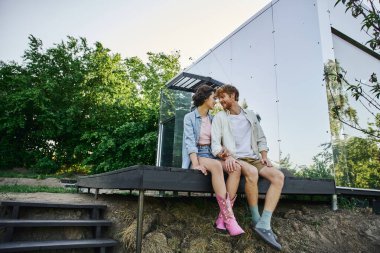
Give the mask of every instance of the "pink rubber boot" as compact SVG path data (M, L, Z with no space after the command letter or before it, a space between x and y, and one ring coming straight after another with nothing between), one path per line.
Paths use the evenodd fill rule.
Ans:
M231 236L236 236L244 233L244 231L238 224L235 218L234 214L232 210L231 201L229 197L229 194L227 192L226 197L227 198L222 198L221 196L217 195L216 196L217 201L220 208L225 226L227 230Z
M220 230L226 230L226 229L223 218L222 213L220 210L217 220L215 222L215 227ZM234 198L230 200L231 202L231 207L233 208L235 201L237 197L237 196L236 194Z

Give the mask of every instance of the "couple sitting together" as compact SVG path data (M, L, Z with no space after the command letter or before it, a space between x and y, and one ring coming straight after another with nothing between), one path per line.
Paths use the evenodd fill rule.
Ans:
M259 236L274 248L281 250L281 246L277 241L277 237L271 229L271 217L279 200L284 182L284 176L281 171L273 167L267 155L268 150L266 138L255 113L240 107L238 103L239 95L237 88L231 85L224 85L216 90L207 85L201 85L192 97L196 109L186 115L184 119L183 160L182 168L199 170L205 175L211 173L213 187L220 210L219 214L215 222L216 229L227 230L232 237L244 233L243 229L238 225L233 212L233 208L241 175L245 176L245 191L252 219L252 228ZM260 216L258 206L258 179L260 175L270 181L270 186L266 195L264 209ZM213 117L209 112L215 105L217 97L224 110L219 112ZM228 177L225 183L224 175L225 171Z

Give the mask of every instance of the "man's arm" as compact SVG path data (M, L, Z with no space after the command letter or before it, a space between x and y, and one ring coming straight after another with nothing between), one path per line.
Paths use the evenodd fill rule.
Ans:
M236 170L241 166L237 161L229 152L226 148L222 146L222 135L223 127L222 116L219 112L214 118L212 125L212 151L213 155L225 161L224 165L228 172L232 172Z
M267 141L264 133L259 121L258 120L255 113L253 113L253 116L256 123L257 129L257 141L258 149L261 155L261 163L267 165L268 167L272 167L272 165L269 159L268 158L267 154L269 150L268 146L267 145Z
M253 115L253 119L256 124L255 124L257 128L257 143L259 152L262 153L262 151L266 151L266 153L270 150L269 149L267 145L267 142L266 137L262 128L259 121L258 120L256 115L253 111L252 113ZM266 154L264 155L266 156Z
M219 153L221 153L223 148L222 147L222 121L221 116L219 113L214 116L212 124L211 141L211 146L213 155L217 157Z
M266 166L271 167L273 166L271 162L268 158L267 155L267 151L264 150L260 152L261 156L261 163L264 165L268 165Z

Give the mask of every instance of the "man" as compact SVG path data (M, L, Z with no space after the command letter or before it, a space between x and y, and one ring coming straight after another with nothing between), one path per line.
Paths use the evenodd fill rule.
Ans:
M241 108L238 103L239 97L239 92L236 87L229 85L224 85L217 90L216 94L224 110L217 113L213 120L212 129L212 153L225 161L225 169L227 172L236 170L239 164L241 167L241 172L245 177L246 182L245 186L245 190L252 218L252 223L254 231L264 240L270 245L280 251L282 246L277 242L277 237L273 232L271 228L271 220L272 214L275 209L280 197L284 181L284 174L273 166L267 156L268 149L266 139L262 129L255 113L250 110L246 110ZM270 186L266 195L264 209L262 215L259 214L258 205L258 179L259 175L270 181ZM224 151L222 145L230 152L226 157Z

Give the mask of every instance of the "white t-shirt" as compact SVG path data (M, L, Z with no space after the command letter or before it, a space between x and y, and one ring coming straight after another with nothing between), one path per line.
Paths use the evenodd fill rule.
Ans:
M247 157L258 159L258 157L253 151L251 147L251 133L252 135L251 127L250 123L243 114L242 109L239 115L229 115L228 118L230 122L232 129L232 133L235 140L236 148L236 154L238 158Z

